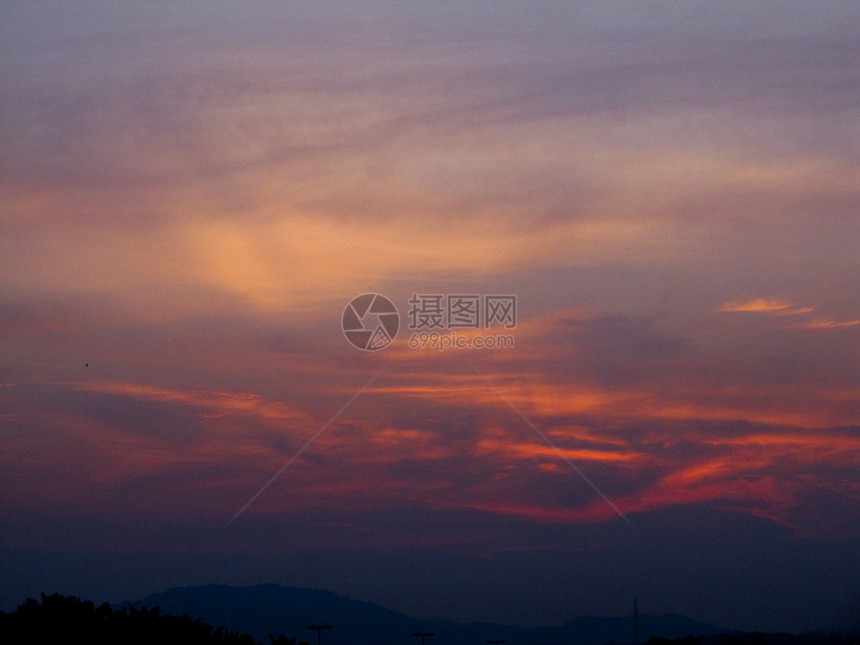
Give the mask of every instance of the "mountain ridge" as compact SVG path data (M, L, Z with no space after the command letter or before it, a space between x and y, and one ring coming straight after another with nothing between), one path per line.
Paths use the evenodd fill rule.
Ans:
M330 645L365 645L369 642L396 645L417 642L412 634L416 632L435 633L426 645L473 645L491 640L502 640L519 645L557 645L563 643L586 645L633 642L633 616L580 616L554 627L530 627L484 622L461 622L439 619L419 619L371 602L358 600L326 590L266 583L251 586L209 585L174 587L137 600L118 603L114 606L159 607L166 612L198 618L217 627L249 633L262 642L270 635L283 634L313 643L318 635L307 631L308 624L330 624L333 630L324 634L322 640ZM652 636L672 639L687 636L703 636L733 631L677 614L639 614L639 641L646 641Z

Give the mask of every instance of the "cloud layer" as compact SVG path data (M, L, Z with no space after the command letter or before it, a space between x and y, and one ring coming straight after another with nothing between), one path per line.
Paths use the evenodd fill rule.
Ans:
M860 133L857 8L697 3L653 7L634 3L594 6L470 2L446 9L425 4L352 3L338 8L288 5L141 7L118 5L7 5L2 8L0 292L0 455L6 550L281 554L428 549L441 558L615 547L636 542L614 508L639 527L672 516L673 529L646 528L670 546L706 515L772 527L755 542L764 548L787 535L807 546L860 540L860 373L860 268L855 251L860 234ZM343 339L339 318L348 299L365 291L385 293L404 314L411 293L516 293L519 319L513 349L440 351L410 349L408 330L378 355L358 352ZM324 426L325 431L226 529L227 521ZM381 376L338 416L331 419L380 368ZM765 622L736 608L724 618ZM549 615L524 609L517 621ZM681 610L667 597L661 611Z

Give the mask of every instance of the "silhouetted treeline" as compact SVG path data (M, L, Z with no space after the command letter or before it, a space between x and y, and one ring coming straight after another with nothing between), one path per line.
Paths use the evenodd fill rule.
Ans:
M0 642L7 644L43 644L80 642L90 645L124 644L133 645L261 645L250 635L213 627L185 615L177 616L162 613L157 606L151 609L128 607L115 610L106 603L97 607L92 602L56 594L48 596L41 594L41 602L29 598L12 613L0 612ZM647 641L647 645L860 645L860 634L824 633L797 635L734 632L707 636L678 638L674 640L652 637ZM308 645L304 642L298 643L296 638L269 635L270 645Z
M735 633L695 637L690 636L673 640L657 637L653 637L648 640L647 645L860 645L860 634L847 634L838 632L801 634L801 635L778 633L764 633L756 632L752 633L734 632Z
M113 645L119 643L134 645L211 645L260 645L249 635L213 627L186 616L163 615L158 607L152 609L127 607L115 611L106 603L96 607L93 602L56 594L48 596L42 593L40 602L30 597L12 613L0 612L0 641L7 644L18 643L58 643L82 642L88 645ZM287 638L281 635L276 638L270 635L271 645L296 645L296 638Z

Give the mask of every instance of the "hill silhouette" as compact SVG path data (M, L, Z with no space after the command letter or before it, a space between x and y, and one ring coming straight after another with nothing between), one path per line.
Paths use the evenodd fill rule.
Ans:
M439 620L423 620L367 602L354 600L328 591L266 584L248 587L217 585L174 588L127 604L134 606L160 606L164 611L199 617L206 622L251 634L261 640L271 633L297 634L312 641L316 634L309 634L305 627L313 622L333 625L334 630L323 635L323 645L365 645L369 642L381 644L410 643L414 632L427 632L437 634L427 645L476 645L491 640L502 640L519 645L553 645L557 643L575 643L579 645L603 645L613 641L621 643L633 641L633 617L578 617L561 626L529 628L489 623L463 623ZM700 622L686 616L671 614L656 616L642 613L639 617L640 641L655 637L674 639L686 636L724 633L730 630Z
M172 589L149 597L174 603L193 602L206 604L205 612L223 611L232 612L225 620L240 620L245 612L269 612L264 599L283 600L289 596L307 604L282 607L288 615L298 606L300 612L326 608L336 615L360 622L344 622L336 638L327 638L331 645L345 643L415 643L413 636L421 635L409 631L403 622L390 622L389 627L400 625L405 628L389 640L376 633L356 631L355 624L373 625L373 616L378 620L411 621L412 628L438 627L433 642L443 645L466 642L458 639L468 638L474 643L505 640L514 645L529 643L577 645L590 641L584 638L599 639L633 618L578 618L561 627L532 629L490 624L462 624L443 621L415 621L407 616L372 604L355 601L329 592L267 585L248 588L217 586ZM135 607L136 602L113 608L106 603L99 606L77 598L42 594L40 602L29 597L14 613L0 612L0 642L13 644L83 642L89 645L127 644L135 645L259 645L259 641L274 645L308 645L282 635L256 639L251 634L231 631L224 626L215 628L198 617L192 618L186 613L180 616L165 612L159 607ZM860 645L860 634L818 633L801 635L734 632L730 633L670 638L649 635L646 645ZM667 615L656 617L640 616L640 633L650 633L654 628L667 629L704 625L683 616ZM512 641L507 638L518 633L526 639ZM599 641L604 645L617 639Z
M82 642L88 645L113 645L117 643L132 645L245 645L257 645L252 636L211 626L186 615L178 616L163 613L159 607L147 608L124 607L116 610L106 603L97 606L92 602L57 594L47 595L42 593L40 602L30 597L12 613L0 612L0 639L5 643L17 644ZM296 645L297 638L276 637L269 635L267 641L273 645Z

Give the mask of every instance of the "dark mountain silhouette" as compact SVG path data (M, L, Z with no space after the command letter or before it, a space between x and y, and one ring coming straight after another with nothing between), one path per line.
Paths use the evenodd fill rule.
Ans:
M427 641L427 645L480 645L489 640L504 640L513 645L604 645L611 642L628 643L633 641L633 617L579 617L560 627L528 628L486 623L462 623L438 620L421 620L371 603L358 601L327 591L267 584L248 587L237 587L217 585L175 588L127 604L134 606L160 607L167 613L193 616L218 627L250 634L263 641L269 633L296 635L316 644L316 634L306 630L308 624L329 624L334 630L322 634L323 645L417 645L413 632L429 632L437 635ZM642 643L653 637L675 639L690 635L700 636L731 631L675 614L655 615L639 614L639 636Z

